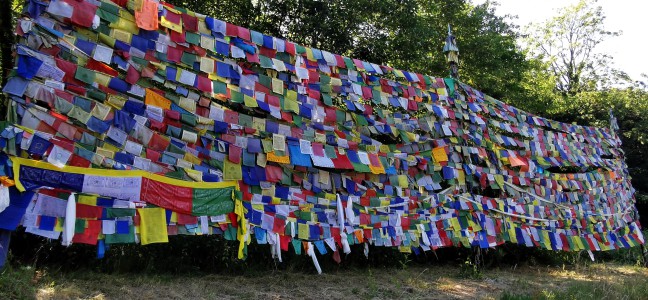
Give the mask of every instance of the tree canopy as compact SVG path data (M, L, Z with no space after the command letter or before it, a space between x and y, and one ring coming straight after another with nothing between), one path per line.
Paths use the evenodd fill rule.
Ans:
M580 92L595 90L600 87L607 87L616 83L615 78L628 76L611 67L612 58L609 54L597 52L597 46L606 39L621 34L621 32L607 30L604 25L605 16L601 7L596 5L596 1L582 0L575 5L565 8L560 14L542 23L533 25L528 31L530 48L530 55L549 63L549 69L556 79L555 86L556 90L562 94L575 95Z

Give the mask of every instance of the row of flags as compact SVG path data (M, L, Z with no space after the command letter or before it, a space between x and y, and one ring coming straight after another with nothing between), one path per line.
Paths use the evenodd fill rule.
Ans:
M11 205L0 214L19 214L4 226L13 229L19 219L29 232L71 243L103 244L166 242L169 234L220 234L239 243L239 258L244 258L249 242L269 244L275 257L291 248L316 260L315 253L350 251L349 244L366 243L417 252L448 246L477 246L486 248L509 242L556 250L609 250L643 243L631 186L619 138L608 129L560 123L516 109L456 80L430 77L306 47L155 0L29 1L26 6L26 16L17 22L16 66L2 91L10 96L9 117L0 134L5 176L14 180Z

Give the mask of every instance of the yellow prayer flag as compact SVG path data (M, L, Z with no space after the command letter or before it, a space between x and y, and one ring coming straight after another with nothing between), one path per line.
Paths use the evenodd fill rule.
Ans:
M498 185L498 186L503 187L504 182L504 178L503 176L499 174L495 174L494 176L495 180Z
M58 217L55 224L54 231L58 232L62 232L63 230L64 222L64 218L60 217Z
M254 108L258 107L258 104L256 99L247 95L244 95L244 103L246 107Z
M286 98L284 100L284 110L289 111L291 111L298 114L299 112L299 106L298 101Z
M462 229L460 224L457 218L451 218L449 219L453 229L453 231L460 231Z
M297 99L297 94L296 92L292 90L288 90L287 92L286 90L286 94L285 98L287 99L294 100L296 101Z
M446 148L444 147L437 147L432 149L432 155L433 157L435 162L443 162L448 161L448 157L446 153Z
M242 169L240 164L236 164L232 162L228 159L227 158L223 160L223 179L227 181L234 180L242 180Z
M105 120L110 112L111 110L110 106L104 104L100 102L95 102L95 107L91 110L92 115L96 117L101 120Z
M306 52L307 56L307 59L311 61L314 61L315 59L311 48L307 47L305 47Z
M210 29L208 29L204 17L198 17L198 31L203 34L207 35L211 35L212 33ZM213 47L212 49L208 49L213 51Z
M186 152L183 158L185 160L195 165L200 165L202 162L202 160L196 156L188 152Z
M112 77L105 74L99 72L95 72L95 80L93 81L102 86L109 86L109 83L112 78Z
M281 80L276 78L272 78L272 91L277 94L283 95L284 91L284 82Z
M141 244L145 245L153 243L164 243L168 242L167 226L166 221L166 214L164 208L139 208L137 210L140 217L140 224L139 228Z
M199 171L191 169L186 168L182 169L186 172L187 176L197 182L201 182L203 181L202 178L203 173Z
M215 62L213 59L206 57L201 57L200 60L200 70L203 72L210 74L215 72Z
M371 164L369 166L371 174L385 174L385 171L382 165L377 165L375 166ZM399 181L400 183L400 178Z
M584 250L585 248L582 242L582 241L579 236L572 236L571 238L575 245L577 245L579 251L580 250Z
M180 97L180 100L178 104L180 107L192 113L195 113L197 104L195 100L188 98L184 97Z
M298 237L301 239L308 240L309 238L309 227L307 224L299 223L298 224Z
M515 230L512 228L511 227L508 231L511 244L512 243L518 243L518 242Z
M129 11L124 9L120 9L119 12L119 17L128 21L135 22L135 18Z
M96 152L98 154L104 157L113 158L115 153L114 152L116 148L110 144L109 143L105 143L104 147L106 147L107 148L97 147ZM108 148L112 148L113 149L108 149ZM119 151L118 148L117 151Z
M128 44L131 44L132 34L126 31L116 28L111 31L111 35L110 36L117 40L119 40Z
M252 128L259 131L265 131L265 127L266 123L265 124L265 119L259 118L254 117L253 120Z
M137 34L139 33L139 29L136 23L133 21L122 18L120 18L117 22L111 23L110 22L109 27L113 29L117 29L133 34Z
M458 180L460 185L464 185L466 184L465 179L465 174L463 170L457 170L458 172Z
M78 203L83 204L94 206L98 205L97 204L97 196L87 195L80 194L78 197Z
M181 19L179 24L176 24L168 20L167 20L165 16L162 16L160 20L160 24L161 26L169 28L171 30L175 31L179 33L183 33L182 26L182 21Z
M282 156L276 155L274 151L270 151L272 152L267 153L267 160L270 161L279 163L284 164L290 164L290 157L287 155Z
M543 238L542 239L544 242L546 248L551 250L550 239L548 232L549 231L543 230L541 232Z
M417 141L417 138L415 133L409 132L405 132L405 133L410 140L413 141Z
M125 105L126 101L126 99L120 96L114 95L110 95L106 101L107 104L115 108L120 109Z

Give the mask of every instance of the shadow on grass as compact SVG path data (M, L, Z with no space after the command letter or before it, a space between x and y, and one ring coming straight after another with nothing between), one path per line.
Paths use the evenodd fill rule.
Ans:
M648 269L638 267L600 264L568 269L552 267L533 268L529 267L485 270L482 279L460 278L458 268L436 266L424 267L418 266L401 269L370 268L341 270L319 275L309 274L297 271L257 271L238 276L223 274L170 274L132 273L108 274L90 270L60 271L36 270L32 268L7 268L0 276L0 299L210 299L408 299L645 299L648 294Z

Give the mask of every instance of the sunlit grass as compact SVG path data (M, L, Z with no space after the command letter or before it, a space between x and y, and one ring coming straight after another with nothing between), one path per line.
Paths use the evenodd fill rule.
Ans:
M410 267L403 269L355 269L316 275L293 271L278 271L256 272L239 276L215 274L184 274L175 276L170 274L156 275L147 273L141 274L126 273L109 274L86 271L65 272L38 270L28 267L4 269L0 276L0 299L220 299L350 299L559 299L646 299L648 292L648 270L637 266L608 264L590 264L585 266L557 268L547 267L484 270L482 278L461 278L459 267Z

